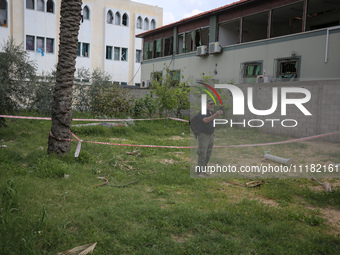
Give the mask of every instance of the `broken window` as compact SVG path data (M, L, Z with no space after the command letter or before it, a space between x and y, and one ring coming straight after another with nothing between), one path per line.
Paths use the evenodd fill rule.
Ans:
M137 29L142 29L142 24L143 22L141 17L139 16L137 19Z
M1 26L7 27L8 23L7 25L7 4L6 0L0 0L0 26Z
M122 48L121 60L123 61L127 61L128 59L128 49L126 48Z
M46 52L49 53L54 53L54 39L50 38L46 38Z
M26 50L33 51L34 51L35 47L34 46L35 42L35 38L34 36L26 35Z
M160 40L155 40L153 46L154 46L153 51L153 56L154 58L161 57L162 55L162 39L158 39Z
M112 58L112 46L106 46L106 59L111 60Z
M107 23L112 24L113 24L113 14L111 10L110 9L107 13Z
M37 10L40 11L44 11L44 0L37 0Z
M116 12L115 15L115 25L120 25L121 23L120 24L121 20L120 22L121 16L119 12Z
M29 9L34 9L34 0L26 0L26 8Z
M122 18L122 25L127 26L128 26L128 16L125 12Z
M268 17L268 11L260 13L257 14L244 17L242 23L242 42L248 42L257 40L266 39L267 37Z
M251 77L256 77L261 74L261 68L262 64L258 62L253 62L251 63L245 63L244 66L244 77L248 78Z
M208 27L206 28L202 28L196 29L194 34L195 36L194 50L196 50L198 46L208 45L209 43L209 29Z
M299 59L297 58L289 58L285 59L281 59L277 60L278 62L278 76L279 80L291 80L291 81L298 77L298 69Z
M118 47L114 47L114 60L115 60L119 61L120 59L120 48Z
M193 51L193 31L191 31L179 35L178 38L178 53L184 53L188 52Z
M171 38L165 38L164 41L164 56L168 56L172 55L173 49L173 37L169 37Z
M309 0L307 6L308 7L307 11L306 26L306 31L340 25L340 1L330 0L327 1L323 0Z
M89 57L89 47L90 47L89 43L83 43L83 47L82 56L87 57Z
M83 19L88 20L90 19L90 10L88 6L85 6L83 9Z
M221 24L219 24L219 41L221 46L226 46L240 43L239 39L240 23L240 19L236 19L236 20L229 21Z
M54 4L53 0L48 0L47 3L47 12L52 13L54 13Z
M288 5L278 8L272 10L271 23L271 37L274 37L286 35L302 32L302 27L303 5L303 1Z

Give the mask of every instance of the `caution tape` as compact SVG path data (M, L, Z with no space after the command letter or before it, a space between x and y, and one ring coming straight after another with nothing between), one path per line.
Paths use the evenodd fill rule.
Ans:
M133 119L129 118L127 119L72 119L72 121L86 121L91 122L95 121L108 122L118 122L137 121L156 120L163 120L168 118L156 118L138 119ZM26 119L45 120L51 120L51 118L49 117L38 117L22 116L4 115L0 115L0 117L5 118L22 119ZM178 121L189 122L188 120L184 120L179 118L175 118L169 117L168 119L176 120Z
M51 131L49 135L58 140L70 141L74 141L78 142L77 149L76 147L75 157L78 157L81 149L81 143L83 142L95 144L110 145L117 146L138 147L159 148L182 149L187 149L196 148L198 147L186 146L175 146L153 145L142 145L124 144L114 143L102 142L88 141L84 141L71 132L72 136L73 136L78 140L60 138L55 137ZM221 148L244 147L249 147L262 146L282 144L290 143L315 139L322 138L328 136L340 134L340 130L336 132L334 132L317 135L301 138L294 139L283 141L266 143L254 144L231 145L219 146L214 146L214 148ZM152 119L73 119L73 121L124 121L145 120L154 120L167 119L165 118L156 118ZM51 118L36 117L16 116L4 115L0 115L0 117L10 118L33 119L47 120L51 120ZM189 121L177 118L171 118L170 116L169 120L170 119L187 122Z

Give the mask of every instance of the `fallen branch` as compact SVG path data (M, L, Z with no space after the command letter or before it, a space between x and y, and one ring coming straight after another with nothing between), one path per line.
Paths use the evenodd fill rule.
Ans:
M69 250L62 252L57 253L57 255L84 255L92 253L97 243L98 242L90 244L89 244L73 248Z

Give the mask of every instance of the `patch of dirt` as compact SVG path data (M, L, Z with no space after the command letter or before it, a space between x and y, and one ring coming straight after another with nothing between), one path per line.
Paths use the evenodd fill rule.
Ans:
M183 140L184 138L180 136L173 136L168 139L172 140Z
M186 234L184 234L178 235L172 234L171 236L174 241L180 243L184 243L188 241L189 241L189 240L192 236L192 234L190 233Z

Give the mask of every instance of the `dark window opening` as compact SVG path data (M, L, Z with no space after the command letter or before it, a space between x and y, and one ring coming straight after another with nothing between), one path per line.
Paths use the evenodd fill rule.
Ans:
M26 8L29 9L34 9L34 0L26 0Z
M7 19L7 4L6 0L0 0L0 26L6 27L8 26Z
M120 24L121 20L120 22L121 16L119 12L116 12L115 15L115 25L120 25L121 23Z
M171 38L165 38L164 41L164 56L168 56L172 55L173 51L173 37L169 37Z
M303 5L303 1L302 1L300 2L275 9L272 10L271 38L272 37L287 35L302 32L302 27Z
M83 43L83 47L82 56L87 57L89 57L89 49L90 45L87 43Z
M299 59L293 58L289 59L284 59L278 60L278 76L279 80L283 80L283 81L287 80L291 80L291 81L298 77L298 69Z
M155 29L156 27L156 23L154 19L152 19L151 22L151 29Z
M114 47L114 60L119 61L120 59L120 48L118 47Z
M112 58L112 46L106 46L106 59L107 59L111 60Z
M122 48L121 60L123 61L127 61L128 59L128 49L126 48Z
M240 19L236 19L219 25L219 41L221 46L226 46L240 43L239 39L240 23Z
M244 17L242 23L242 42L248 42L257 40L266 39L267 37L268 16L268 11L260 13L253 15Z
M145 18L144 21L144 30L149 30L149 22L148 18Z
M136 63L141 63L142 53L142 51L140 50L136 50Z
M88 6L85 6L83 9L83 19L85 20L89 20L90 18L90 8L89 10Z
M153 42L146 42L148 43L144 43L144 58L145 60L150 59L152 58L153 48Z
M142 29L142 24L143 22L141 17L139 16L137 19L137 29Z
M306 23L306 31L324 28L334 26L340 25L340 1L324 0L309 0L308 5Z
M47 3L47 12L52 13L54 13L54 4L53 0L48 0Z
M128 16L125 12L122 18L122 25L127 26L128 26Z
M174 71L170 71L170 73L171 81L172 85L176 85L179 84L180 80L180 70L172 70Z

